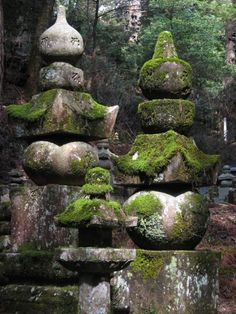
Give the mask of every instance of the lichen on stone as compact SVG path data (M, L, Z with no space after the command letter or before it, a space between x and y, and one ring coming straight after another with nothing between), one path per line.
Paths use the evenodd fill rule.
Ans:
M205 170L214 168L219 161L219 155L207 155L197 148L192 139L179 134L171 130L167 131L168 132L157 134L142 134L137 136L128 154L112 158L119 171L125 174L132 175L145 175L149 177L153 177L165 169L168 165L173 157L178 153L180 153L183 159L186 172L197 180L199 175L203 174Z
M186 201L179 206L181 211L176 213L175 221L172 228L169 236L171 241L179 243L182 242L186 242L193 241L193 238L197 240L202 238L206 230L206 224L209 216L208 203L206 199L202 195L196 194L193 194L186 196Z
M57 91L58 90L54 89L41 93L35 97L29 102L24 104L18 105L10 105L6 107L6 111L11 117L32 122L37 120L41 118L49 108L52 103Z
M137 250L137 252L136 259L130 264L132 271L141 273L142 278L146 280L156 278L163 267L164 267L165 263L165 259L160 255L162 254L154 254L157 252L153 251Z

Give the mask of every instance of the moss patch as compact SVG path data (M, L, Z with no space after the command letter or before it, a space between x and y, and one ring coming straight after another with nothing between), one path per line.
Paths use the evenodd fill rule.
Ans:
M131 271L138 272L142 275L142 278L146 280L156 278L161 270L165 264L165 261L161 254L155 254L155 252L142 250L137 250L137 253L136 258L130 265L132 269L133 270Z
M200 195L196 194L194 195L190 195L186 197L185 203L180 206L181 211L176 214L175 222L174 223L171 232L169 236L171 241L179 243L180 242L191 241L194 237L197 241L197 239L201 239L205 232L206 228L206 222L209 216L208 204L205 198Z
M160 33L156 44L153 56L153 59L160 58L176 58L178 57L173 40L172 34L171 33L167 31L164 31Z
M151 133L158 131L166 131L169 129L173 129L177 131L184 131L192 126L194 118L195 112L195 104L191 101L180 99L154 99L156 100L147 101L139 104L138 109L138 114L140 115L142 126L146 129L150 129Z
M82 191L84 194L93 195L103 195L105 194L113 191L113 187L111 185L107 184L89 184L89 183L82 186Z
M78 173L79 174L85 174L88 169L92 168L97 165L97 162L93 155L91 153L87 153L83 156L82 156L80 160L79 159L75 159L71 161L70 166L71 172L74 174Z
M106 215L110 212L114 213L118 220L120 220L121 214L121 208L120 204L114 201L108 201L97 199L79 199L72 203L66 208L64 212L56 216L55 220L62 225L67 226L72 226L76 227L80 224L85 224L89 222L93 216L100 217L106 219Z
M114 161L119 171L129 175L140 175L144 174L153 177L165 169L168 165L171 159L178 153L182 155L186 169L189 175L195 177L201 174L206 170L215 167L219 160L219 155L208 155L199 150L194 144L191 138L188 138L171 130L167 132L159 134L152 134L146 135L144 134L137 136L133 144L129 153L125 155L113 158Z
M160 58L156 59L152 59L146 62L141 69L140 74L139 84L142 89L143 93L149 98L163 98L163 96L172 96L174 98L181 98L189 95L191 91L192 79L192 69L190 64L178 58ZM157 96L160 95L160 97Z
M160 211L163 207L163 206L159 199L154 196L150 193L147 193L139 196L135 198L135 199L125 206L125 212L129 215L137 215L144 218L148 217Z
M75 95L75 100L79 102L79 111L80 115L90 120L103 119L105 116L107 112L107 107L98 103L94 100L90 94L86 93L79 92L75 92L74 97Z
M12 117L27 121L32 122L41 118L45 113L52 103L56 95L57 91L58 90L54 89L39 94L39 95L31 100L32 101L21 105L10 105L6 107L6 112Z
M109 171L100 167L96 167L91 169L86 173L85 181L86 183L99 184L109 184L110 180L110 175Z

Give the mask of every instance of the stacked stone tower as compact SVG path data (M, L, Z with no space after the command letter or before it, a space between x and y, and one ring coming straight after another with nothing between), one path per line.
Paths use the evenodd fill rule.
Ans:
M187 132L193 124L195 109L194 103L186 99L191 92L192 76L191 66L186 62L178 58L171 33L163 31L159 36L152 59L146 62L141 69L139 83L144 95L149 99L138 105L138 109L143 129L146 133L137 136L128 154L114 158L114 167L113 172L115 184L119 185L136 187L138 191L124 203L124 209L127 214L138 218L137 226L127 228L128 233L138 247L143 250L137 250L137 258L131 265L132 280L121 274L129 283L133 292L131 296L131 313L139 313L140 309L156 313L215 313L216 309L217 273L216 274L217 256L203 252L192 251L201 240L205 232L209 214L207 202L202 196L192 191L192 187L204 183L211 184L216 180L217 168L219 158L215 155L207 155L198 149L192 138L187 137L182 134ZM135 298L139 289L143 292L144 297ZM143 290L138 283L141 276L144 281ZM214 291L214 295L208 294L210 290ZM202 276L206 279L204 284ZM134 302L139 302L138 307ZM156 294L152 293L153 288ZM188 250L184 252L179 250Z
M7 108L9 115L19 120L20 126L16 131L17 137L26 139L31 144L24 150L23 167L28 176L35 184L32 189L37 191L33 197L35 202L41 198L48 209L36 214L42 224L45 211L50 219L56 214L56 225L51 220L48 228L42 227L45 232L39 237L33 230L32 222L38 225L32 211L26 203L31 203L26 194L19 199L19 191L13 191L12 200L15 207L14 219L15 223L13 238L14 251L20 250L25 244L44 249L43 238L50 237L50 233L59 233L60 237L59 245L67 244L66 248L59 248L55 256L55 261L60 263L68 272L73 271L75 278L79 273L78 294L78 313L110 313L111 304L110 285L110 274L125 267L135 259L136 250L132 249L118 249L112 248L112 230L122 225L133 226L137 225L137 219L128 219L117 202L109 200L109 194L113 189L110 183L110 175L108 170L98 167L99 163L98 151L96 146L86 142L96 140L105 141L111 134L118 111L118 106L108 107L99 104L87 93L83 92L83 71L73 66L83 52L83 40L80 34L67 23L64 6L60 6L55 24L43 33L40 38L40 50L45 62L50 63L40 71L40 85L43 92L34 96L30 102L19 106L13 104ZM21 205L25 216L24 219L29 223L27 236L20 236L25 225L19 218ZM37 186L41 186L44 191L39 198ZM47 248L55 249L56 240L50 245L46 245ZM43 204L35 204L34 213ZM56 205L60 206L50 213L50 209ZM67 241L63 241L62 236L63 232L67 237ZM78 229L76 233L70 232L72 228ZM76 187L83 185L81 190ZM60 213L62 207L65 211ZM57 229L63 229L62 233Z

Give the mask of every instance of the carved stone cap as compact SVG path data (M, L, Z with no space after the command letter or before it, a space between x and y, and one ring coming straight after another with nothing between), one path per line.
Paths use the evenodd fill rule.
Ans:
M66 11L64 6L60 5L58 9L57 19L54 25L49 28L40 36L39 49L42 55L46 61L63 61L67 62L74 63L83 52L84 48L83 40L79 32L69 25L66 19Z

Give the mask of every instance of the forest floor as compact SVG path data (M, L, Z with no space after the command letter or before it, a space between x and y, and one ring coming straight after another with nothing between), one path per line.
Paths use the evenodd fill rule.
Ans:
M198 250L208 250L221 252L220 281L219 287L220 291L218 314L236 314L236 205L228 204L212 204L210 210L211 214L208 229L202 241L197 247Z

